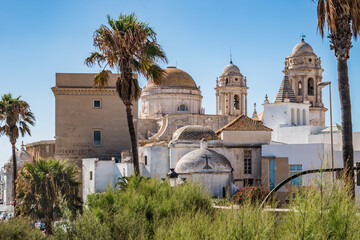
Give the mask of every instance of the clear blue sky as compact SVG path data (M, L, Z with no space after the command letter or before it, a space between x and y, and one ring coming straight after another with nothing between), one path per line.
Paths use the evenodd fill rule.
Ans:
M24 0L10 1L0 0L0 27L1 31L0 44L0 95L10 92L28 102L37 119L36 126L31 128L33 136L18 140L18 147L23 139L26 144L33 141L52 139L55 134L54 108L54 97L50 89L55 83L55 73L60 72L98 72L98 68L88 68L82 63L93 49L92 36L95 29L106 22L106 14L116 17L121 13L136 12L141 20L148 22L158 34L158 40L167 54L170 65L176 65L190 74L201 87L206 113L215 113L215 81L229 61L229 46L231 45L233 61L247 78L249 87L248 96L248 112L252 114L254 101L258 106L258 112L262 110L262 105L266 93L273 102L283 76L284 61L298 42L302 33L307 36L305 40L312 46L316 54L321 57L324 71L323 80L333 82L333 122L341 123L337 82L336 61L327 38L322 39L316 31L316 4L309 0L282 0L272 1L258 0L208 1L144 0L119 0L115 1L105 0L100 1L90 0L68 0L56 1L42 0L32 1ZM349 63L349 72L353 113L352 117L354 131L360 131L359 107L360 95L355 91L360 88L360 50L360 42L354 42ZM11 146L7 137L0 138L0 167L11 154ZM323 92L324 102L328 108L328 89ZM141 78L141 86L147 82ZM327 124L330 115L327 111Z

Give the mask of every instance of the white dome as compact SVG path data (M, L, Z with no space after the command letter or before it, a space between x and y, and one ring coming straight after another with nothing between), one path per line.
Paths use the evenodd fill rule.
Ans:
M23 148L22 148L18 151L17 151L15 155L16 155L16 160L18 163L21 162L30 162L31 160L31 155ZM8 163L13 162L13 156L11 155L8 159Z
M179 174L198 173L221 173L228 172L228 173L232 172L232 168L231 164L228 159L224 156L212 150L208 149L198 149L185 154L178 162L175 168L175 172Z
M230 61L230 65L229 63L223 70L223 74L222 72L221 76L230 76L241 75L239 68L231 62Z
M315 55L315 54L312 47L302 39L300 43L299 43L294 47L290 56L292 57L297 56L311 55Z

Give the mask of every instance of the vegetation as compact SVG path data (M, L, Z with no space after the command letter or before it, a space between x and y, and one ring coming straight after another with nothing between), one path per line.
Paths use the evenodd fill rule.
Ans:
M240 189L232 196L232 201L235 203L239 204L243 204L249 202L253 203L262 202L270 192L268 189L258 186L253 186L249 187L244 187Z
M52 234L52 223L53 221L61 218L61 212L60 205L62 201L65 201L67 206L74 215L76 211L80 210L82 206L81 198L79 196L80 184L78 181L78 171L75 166L61 161L49 159L49 160L40 159L32 163L26 163L25 167L19 172L19 177L17 181L18 187L17 191L19 202L17 209L21 216L29 216L35 221L40 220L45 223L45 227L47 234Z
M31 222L30 219L26 218L13 218L6 222L0 222L0 240L18 240L39 239L43 239L43 234L37 229L31 226Z
M135 14L125 15L121 14L117 21L108 16L108 23L110 27L102 25L95 31L94 38L94 45L99 52L93 52L85 61L86 66L92 66L96 63L100 66L105 63L102 71L94 77L94 86L101 87L106 86L109 78L108 72L104 69L108 66L118 72L116 84L117 91L120 98L126 106L127 121L131 140L134 169L135 174L139 176L139 166L137 146L137 140L133 121L132 108L132 104L140 99L141 89L139 86L138 80L133 73L137 73L153 80L156 84L160 84L165 71L156 64L157 61L167 61L164 51L157 42L156 34L152 28L146 23L140 21Z
M20 96L14 99L10 93L3 95L0 101L0 135L6 135L9 139L12 146L13 170L13 191L12 191L14 207L16 206L16 189L17 167L16 154L15 152L16 142L20 134L23 138L26 133L31 136L29 125L34 125L35 118L33 114L30 110L30 108L27 102L20 100Z
M351 109L350 92L347 61L350 56L350 50L352 46L351 38L354 36L355 40L360 33L360 5L359 1L349 0L318 0L317 12L318 18L318 29L322 37L324 37L324 27L328 27L330 42L331 43L330 47L333 51L337 60L338 82L338 86L340 98L342 123L342 147L344 167L345 167L347 176L351 185L352 192L352 196L355 196L354 182L353 159L352 126Z
M62 221L55 226L53 235L47 239L360 239L360 217L358 208L352 198L350 188L342 182L335 182L333 186L330 180L325 183L319 174L320 180L299 192L295 192L287 207L288 211L278 212L259 208L259 202L245 201L239 208L219 209L212 208L212 200L209 194L205 192L198 186L190 182L171 188L168 181L161 182L157 180L134 177L129 178L126 187L117 190L109 189L105 192L90 195L88 199L88 206L83 213L77 215L76 220L71 212L66 206L62 207ZM33 230L24 219L16 218L6 225L0 224L0 239L9 239L10 234L16 234L20 236L30 236L23 239L38 239L36 235L23 235L27 234L33 234ZM5 228L8 233L3 234ZM20 225L24 227L14 228Z

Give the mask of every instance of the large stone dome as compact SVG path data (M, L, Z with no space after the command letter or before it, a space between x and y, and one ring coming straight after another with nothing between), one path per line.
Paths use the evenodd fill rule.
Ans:
M294 47L290 56L292 57L299 56L311 55L315 55L315 54L312 47L302 39L298 44Z
M215 172L220 173L226 172L230 173L232 172L232 168L231 164L228 159L224 156L212 150L208 149L197 149L186 154L180 159L176 165L175 170L176 173L180 174L203 173Z
M218 138L215 132L209 127L202 126L198 125L187 125L176 130L173 134L172 140L202 140L203 138L207 140L218 140Z
M230 61L230 65L229 63L223 70L223 74L222 72L221 76L228 76L241 75L239 68L231 62Z
M149 80L145 88L158 87L181 88L192 88L197 89L197 85L193 79L189 74L182 70L175 67L170 67L170 66L163 70L165 70L166 74L164 78L162 83L160 85L156 85L152 79Z

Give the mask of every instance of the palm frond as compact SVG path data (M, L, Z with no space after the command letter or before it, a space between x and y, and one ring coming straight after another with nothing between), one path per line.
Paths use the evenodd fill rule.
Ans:
M106 86L107 86L108 82L109 76L108 72L106 70L102 70L100 73L96 74L96 75L93 82L93 86L95 87L102 88Z

